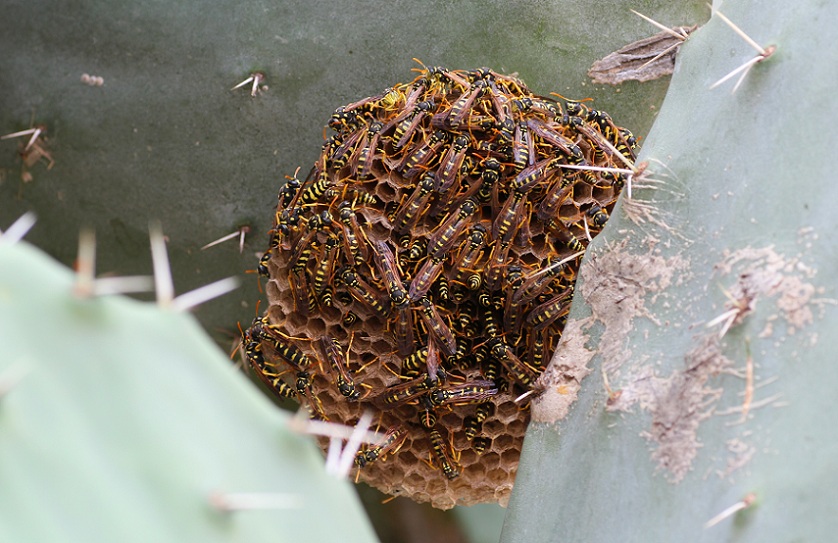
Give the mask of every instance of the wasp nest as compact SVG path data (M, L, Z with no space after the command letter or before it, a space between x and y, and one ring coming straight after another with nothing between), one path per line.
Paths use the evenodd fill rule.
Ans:
M270 277L266 288L271 308L244 333L243 343L250 366L280 396L298 399L315 418L354 425L365 410L371 410L384 437L380 443L364 446L355 457L360 479L388 493L405 496L442 508L488 501L508 501L529 416L528 398L560 338L582 252L606 221L624 181L614 169L633 159L634 138L603 113L576 102L561 102L533 94L520 80L485 69L464 71L427 68L413 81L337 109L327 125L334 130L305 181L292 178L281 188L270 247L259 264L259 273Z

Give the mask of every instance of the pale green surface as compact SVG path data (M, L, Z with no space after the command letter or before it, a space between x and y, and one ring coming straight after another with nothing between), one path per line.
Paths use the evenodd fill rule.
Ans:
M628 11L629 6L670 25L696 23L707 17L702 1L610 1L378 2L357 0L343 2L235 1L137 2L84 0L59 2L13 0L5 2L0 19L0 135L27 128L31 119L47 125L56 166L48 173L41 164L33 168L34 182L21 187L15 142L0 141L0 225L7 225L28 209L42 218L28 239L68 265L74 260L78 227L89 224L98 232L100 269L125 275L149 273L147 220L160 219L168 239L179 293L256 266L255 252L265 250L279 183L299 165L304 176L320 151L324 124L335 108L414 77L414 55L428 64L467 69L487 65L499 71L516 72L538 93L558 92L571 98L597 97L595 104L641 136L648 131L668 82L626 83L620 89L592 87L585 73L594 60L657 30ZM253 275L246 277L245 289L200 307L196 314L207 329L235 332L235 321L250 322L258 296ZM234 241L201 253L199 247L244 225L253 226L243 257ZM265 71L270 91L253 99L245 89L229 91L253 70ZM78 81L83 73L104 77L102 88L89 88Z
M468 507L460 506L455 507L453 511L470 543L496 543L500 535L506 510L498 505L486 503Z
M684 47L667 98L638 160L660 159L671 171L653 163L654 177L668 181L663 191L636 191L638 200L653 200L668 224L692 243L653 226L637 229L619 209L594 246L599 255L619 240L628 239L627 253L647 254L646 235L657 236L662 257L688 257L693 265L658 303L647 306L663 327L639 317L626 344L637 361L647 354L656 374L663 377L684 368L684 354L706 330L703 324L723 312L726 299L720 288L737 278L712 274L724 251L771 246L788 260L796 257L817 274L810 282L825 289L817 297L835 300L838 248L834 234L836 229L833 134L838 118L838 105L834 98L838 58L830 38L838 10L826 2L771 3L724 2L720 9L762 45L777 44L776 55L754 68L733 96L733 80L712 91L707 87L756 53L716 17L695 33ZM580 399L567 419L555 425L534 424L529 428L502 542L617 541L776 542L834 540L838 515L838 442L834 396L838 380L835 351L838 314L832 302L813 307L814 323L791 335L782 319L775 322L772 335L760 339L776 302L763 299L750 317L724 337L722 352L744 371L746 338L750 339L757 380L777 379L754 393L754 402L781 393L784 406L753 409L745 425L731 425L738 417L714 416L701 423L697 434L702 446L685 480L672 485L649 457L652 445L640 436L651 425L648 413L639 409L627 414L607 414L598 356L593 360L594 374L584 382ZM707 386L723 389L719 410L743 405L744 379L730 375L712 377ZM752 460L725 478L718 475L732 455L726 446L735 438L754 448ZM704 523L753 491L759 500L751 509L705 530ZM578 295L572 317L590 314ZM803 276L804 268L789 271Z
M322 456L311 439L289 432L286 418L220 353L190 315L159 310L155 305L118 298L78 299L71 294L72 274L27 244L0 247L0 380L23 367L25 375L0 403L0 541L166 542L285 541L289 542L368 541L377 540L350 484L324 474ZM218 513L207 503L210 492L283 492L298 496L298 509Z

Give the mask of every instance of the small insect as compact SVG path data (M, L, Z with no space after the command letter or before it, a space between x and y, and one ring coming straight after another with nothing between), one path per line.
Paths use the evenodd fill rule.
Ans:
M610 145L602 134L583 121L580 117L574 116L569 116L564 122L575 131L581 134L587 139L593 150L595 163L606 159L609 156L614 156L612 149L613 145Z
M585 245L577 238L570 231L562 222L560 219L552 218L545 225L545 230L549 232L555 239L563 243L574 252L585 251Z
M398 149L406 145L426 114L433 110L435 104L433 100L427 100L417 104L410 115L402 120L397 124L392 136L394 148Z
M445 356L453 356L457 350L456 340L448 325L442 319L434 304L427 297L423 297L419 300L422 306L420 313L427 327L432 338Z
M456 137L452 145L442 160L441 165L437 171L435 177L434 190L439 193L445 193L450 189L457 179L458 174L462 165L469 147L469 139L466 135L461 135Z
M289 285L291 288L295 303L295 309L301 316L308 316L310 312L316 308L316 299L311 296L310 287L308 283L306 275L304 271L291 271L289 274Z
M532 385L538 377L538 373L523 362L515 355L511 347L499 338L493 338L488 343L492 356L502 364L513 378L524 386L528 387Z
M473 438L472 443L472 447L475 452L479 455L484 453L487 448L491 445L493 439L483 436Z
M517 111L524 112L534 111L553 119L562 116L561 106L556 102L548 98L538 97L524 97L519 99L515 99L511 101L512 105Z
M427 396L422 396L419 401L420 406L419 413L419 421L422 426L428 429L433 429L437 422L438 418L435 411L435 407L430 402Z
M531 365L539 371L543 369L544 363L544 333L542 328L536 331L533 331L530 335L530 346L529 344L530 361Z
M511 181L510 186L515 192L520 192L524 193L528 192L534 187L542 183L548 182L551 176L561 171L559 167L563 159L548 158L521 170L519 174Z
M297 177L297 173L299 172L299 166L293 177L285 176L287 180L281 189L278 195L278 204L277 208L286 208L293 200L302 185L302 184Z
M554 257L549 257L545 268L535 271L524 278L520 288L514 291L511 296L512 302L518 305L528 303L534 299L543 292L548 285L567 268L568 261L559 259Z
M362 451L356 452L355 463L357 467L362 468L389 454L396 454L404 443L408 435L408 431L400 425L396 425L389 428L380 442L374 446Z
M434 429L429 431L429 437L434 455L438 466L443 472L446 477L450 480L457 478L460 474L460 469L453 457L449 451L448 445L438 430Z
M357 401L360 397L361 393L357 388L348 368L348 350L345 358L341 349L337 344L334 339L328 336L322 336L320 339L320 345L324 355L330 366L335 373L335 383L340 393L349 401Z
M386 410L395 408L413 402L418 398L434 388L442 380L438 375L433 378L426 373L423 373L410 380L388 387L385 391L371 400L379 407Z
M479 98L483 96L487 89L486 82L479 80L473 83L468 91L464 91L456 101L452 104L450 109L445 114L445 121L448 127L457 128L466 115L471 109L472 104Z
M475 380L466 383L438 388L429 392L428 397L431 403L436 407L467 405L477 403L482 403L498 394L498 390L493 382L482 380Z
M516 124L512 144L512 154L515 171L520 171L532 165L535 155L534 143L530 135L530 133L525 122L520 122Z
M411 195L408 199L399 209L392 222L396 232L401 233L409 232L415 225L421 216L421 211L425 209L432 193L434 180L432 175L428 174L421 179Z
M358 321L358 316L351 311L347 311L345 315L343 316L342 321L342 325L346 328L350 327Z
M519 226L521 221L521 213L524 208L524 203L526 199L526 194L517 190L513 190L504 205L494 222L492 226L492 235L493 239L506 243L511 242L517 232Z
M452 89L454 85L459 86L462 90L467 90L470 86L469 82L461 77L456 73L438 66L428 67L416 58L412 59L423 66L423 70L413 69L415 71L422 71L424 83L428 86L428 91L435 93L446 92ZM444 78L449 83L442 83Z
M493 190L500 178L502 167L500 162L493 158L488 158L482 164L482 169L480 173L481 177L481 183L477 193L478 200L482 203L488 203L492 198Z
M527 316L526 323L532 327L533 331L537 331L542 330L554 322L568 313L573 291L568 289L547 301L532 309Z
M475 409L474 415L467 416L464 420L464 427L466 438L472 441L480 432L483 421L487 419L491 413L493 403L488 402L484 402L477 405Z
M428 139L425 143L419 146L405 156L399 167L406 179L411 179L423 169L436 155L442 147L448 140L448 133L442 130L436 130Z
M295 198L298 198L303 205L313 203L319 199L328 189L334 183L331 175L326 171L325 163L312 169L308 177L296 194ZM295 203L293 200L289 207L293 208Z
M581 150L574 142L555 130L548 124L538 119L532 118L526 121L527 126L534 135L541 138L559 149L565 156L580 159L585 158Z
M342 223L344 247L347 259L358 265L362 264L368 259L367 246L362 240L366 239L355 214L349 201L344 201L339 205L338 215L341 225Z
M317 233L332 225L333 221L328 210L324 210L321 214L312 216L307 222L305 232L302 238L296 245L293 250L289 260L289 265L294 272L299 272L305 269L307 263L311 256L313 249L312 245L316 239Z
M374 290L371 286L357 276L357 274L350 268L346 267L338 270L337 274L342 282L346 285L352 297L358 301L364 304L382 317L386 318L389 312L388 308L383 305L381 297Z
M391 110L403 97L401 85L396 87L389 87L380 94L363 99L341 107L337 108L336 112L350 112L356 110L371 112L377 109Z
M316 295L321 296L323 292L327 290L327 279L331 277L333 272L336 260L334 253L336 248L340 245L340 241L336 236L330 235L323 245L323 251L320 256L314 275L312 282L312 286ZM330 303L325 305L332 305Z
M272 391L280 398L291 399L297 398L297 390L282 379L281 374L272 370L263 360L263 364L253 367L258 378Z
M516 336L520 332L521 320L521 311L519 303L515 301L515 295L521 288L524 282L522 267L515 265L510 265L507 269L507 284L505 300L504 317L504 328Z
M409 300L401 279L401 273L396 262L395 256L387 243L381 240L378 240L372 243L377 256L374 263L382 275L390 297L393 307L398 310L402 310L407 308L409 304Z
M475 212L478 208L478 204L473 199L466 199L460 206L456 212L450 214L448 218L433 234L428 243L427 253L432 259L437 258L445 258L463 231L468 227Z
M432 257L425 261L425 262L411 282L408 295L411 301L414 302L425 296L442 271L445 258L440 258Z
M401 375L412 379L418 377L421 372L420 370L425 367L428 354L428 346L423 346L413 352L402 360L401 369Z
M374 158L377 151L379 140L383 126L382 122L374 121L368 126L367 131L359 146L359 150L353 156L355 164L352 170L357 174L359 178L366 178L370 175L371 167Z
M605 210L598 206L593 206L587 211L587 215L590 217L591 221L595 226L600 227L604 226L608 220L609 216Z
M486 271L485 284L491 289L497 288L503 269L504 270L511 246L511 241L504 241L500 240L493 244Z
M486 227L479 223L470 228L466 245L461 249L451 268L453 277L451 278L455 283L463 282L463 279L469 272L474 270L481 251L486 244Z
M445 274L440 274L437 280L436 285L436 299L442 302L447 302L451 301L451 295L450 286L447 278Z
M409 249L407 253L407 257L409 260L416 261L420 260L426 252L427 248L427 238L422 237L412 241Z
M578 172L563 172L561 180L553 183L546 193L536 209L536 215L540 221L548 221L556 216L560 207L571 193L574 184L578 176Z

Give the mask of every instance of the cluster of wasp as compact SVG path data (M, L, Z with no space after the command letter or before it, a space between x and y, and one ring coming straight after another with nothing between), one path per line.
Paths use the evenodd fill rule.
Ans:
M497 457L482 463L513 476L528 413L522 397L537 391L536 382L561 336L580 259L590 239L602 228L624 182L613 169L634 158L635 138L607 115L578 102L536 96L520 80L484 68L469 71L425 68L415 80L337 109L327 124L333 131L307 179L290 178L280 190L270 246L259 264L259 273L270 278L267 291L272 308L244 332L243 345L249 365L276 394L300 401L314 418L353 424L364 410L374 410L386 437L358 451L355 462L365 479L381 489L433 501L433 492L449 492L451 485L474 489L487 472L476 467L492 453ZM447 484L429 490L434 469ZM497 498L497 489L488 488L490 499ZM502 484L499 475L487 484Z

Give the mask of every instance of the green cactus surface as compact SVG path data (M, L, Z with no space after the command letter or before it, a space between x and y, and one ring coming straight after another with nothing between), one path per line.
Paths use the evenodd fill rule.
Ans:
M634 181L632 199L623 195L607 228L594 242L582 266L573 309L543 397L536 402L504 529L502 541L720 541L753 542L823 541L834 540L838 441L833 433L838 367L835 363L837 255L831 133L838 119L838 104L834 99L836 52L830 37L838 8L819 2L729 2L715 2L719 10L772 54L754 65L734 93L737 76L711 90L711 85L758 54L716 14L683 45L671 87L637 162L649 165ZM574 389L573 377L589 373L567 418L567 393Z
M28 244L0 244L0 384L0 541L159 541L373 541L377 540L349 482L325 474L321 452L310 437L291 432L288 426L290 416L276 409L219 351L190 315L160 309L155 305L118 297L80 298L74 294L74 274ZM234 500L235 495L265 493L288 503L271 510L223 511L212 505L213 496Z

